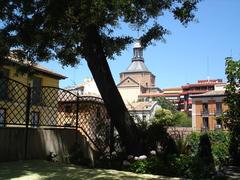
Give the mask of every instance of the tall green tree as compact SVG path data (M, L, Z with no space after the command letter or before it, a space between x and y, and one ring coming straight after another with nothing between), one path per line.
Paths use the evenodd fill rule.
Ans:
M177 109L175 105L170 101L164 97L160 97L156 99L158 103L161 107L161 108L169 110L173 113L177 112Z
M229 151L232 158L235 163L240 164L240 90L240 60L236 61L234 61L231 57L227 57L229 58L226 58L226 68L225 73L227 76L227 81L228 83L226 87L226 95L225 102L228 106L228 110L224 113L223 117L225 124L229 129L231 134L230 147Z
M120 53L128 44L133 42L134 37L121 35L115 36L115 31L124 23L128 24L134 30L139 30L143 32L140 39L144 47L151 44L152 40L163 40L168 30L161 26L158 18L168 12L173 14L174 18L178 20L185 25L194 19L194 11L199 0L2 0L0 3L0 19L1 23L0 30L0 54L1 62L9 56L11 50L20 59L26 58L35 61L47 61L52 59L56 59L64 65L69 65L73 66L79 63L80 59L85 59L96 83L111 118L120 135L122 141L129 153L134 153L139 145L138 140L136 127L134 123L131 119L112 77L107 61Z

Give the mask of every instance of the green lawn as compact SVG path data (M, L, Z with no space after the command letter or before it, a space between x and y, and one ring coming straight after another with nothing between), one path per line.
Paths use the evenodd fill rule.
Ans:
M131 180L136 179L141 180L145 180L152 179L150 180L159 179L171 179L158 176L142 174L137 174L129 172L119 171L114 170L96 169L88 169L78 166L66 164L57 163L53 163L46 161L34 160L36 161L24 161L14 162L0 163L0 179L19 179L17 180L26 179L32 180L41 179L74 179L97 180L111 180L109 179L118 180ZM179 179L177 178L171 178L174 179Z

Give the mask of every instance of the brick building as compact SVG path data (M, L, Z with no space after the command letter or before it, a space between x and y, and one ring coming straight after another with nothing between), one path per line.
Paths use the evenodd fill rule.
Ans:
M223 112L227 110L227 106L223 101L226 96L224 90L216 90L214 91L210 91L202 94L194 95L191 96L192 102L192 126L193 130L198 130L196 131L205 130L213 130L217 129L222 128L222 124L219 118L222 114Z
M221 87L225 86L226 83L224 83L223 84L222 79L213 79L209 80L198 80L197 83L191 84L187 84L183 86L182 87L182 92L180 97L179 106L179 110L187 112L190 114L191 114L192 110L192 98L191 100L192 95L200 94L215 90L215 88L219 86Z
M180 87L181 88L176 87L178 88L168 88L162 89L162 92L156 93L148 93L140 94L139 96L139 100L146 101L151 101L157 98L162 97L163 97L171 102L175 105L178 110L179 108L180 96L182 92L182 88Z

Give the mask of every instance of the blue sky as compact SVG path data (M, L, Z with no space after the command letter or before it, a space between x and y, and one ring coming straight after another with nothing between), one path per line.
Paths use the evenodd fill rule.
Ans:
M165 16L160 18L162 25L171 31L171 34L165 37L167 43L158 42L146 48L144 52L144 56L145 62L148 68L156 77L156 86L162 88L175 87L183 85L187 83L193 83L201 79L207 79L208 75L212 79L218 78L226 80L224 71L225 67L225 57L231 56L235 59L240 59L240 0L204 0L198 4L198 10L196 13L196 18L198 19L198 23L192 21L186 28L168 14ZM61 65L53 61L41 64L59 73L61 73L69 78L60 82L60 87L64 87L73 85L82 82L85 77L92 77L84 59L80 64L74 68L66 67L63 69ZM122 52L121 56L117 56L114 60L108 60L115 82L115 83L119 83L119 73L125 70L131 62L133 45L129 45L127 49ZM137 36L136 32L129 31L124 25L121 29L123 33Z

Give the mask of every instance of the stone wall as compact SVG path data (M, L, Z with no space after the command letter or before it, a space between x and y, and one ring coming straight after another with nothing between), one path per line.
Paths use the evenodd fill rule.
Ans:
M27 153L26 159L46 159L50 152L57 154L57 159L62 162L68 162L69 152L73 145L77 142L79 143L85 158L89 158L94 166L94 156L95 152L90 146L88 142L85 137L78 132L76 137L76 131L72 129L54 128L56 129L28 128L27 146L27 150L25 147L26 139L26 129L24 128L15 127L9 128L0 128L0 162L9 161L25 160L25 150Z

